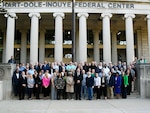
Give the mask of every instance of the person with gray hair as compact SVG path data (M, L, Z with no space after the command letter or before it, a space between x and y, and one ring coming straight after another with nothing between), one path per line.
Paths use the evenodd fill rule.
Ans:
M91 72L88 72L87 74L88 76L86 78L86 83L88 94L88 100L92 100L93 96L93 92L94 84L94 77L91 76Z

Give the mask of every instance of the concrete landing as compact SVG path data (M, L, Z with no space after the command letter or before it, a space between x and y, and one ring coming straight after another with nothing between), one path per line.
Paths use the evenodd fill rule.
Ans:
M127 98L129 99L125 99L99 100L91 100L93 101L85 100L80 100L82 101L76 100L35 100L24 100L18 101L20 100L6 100L0 101L0 113L150 113L150 99L132 98Z

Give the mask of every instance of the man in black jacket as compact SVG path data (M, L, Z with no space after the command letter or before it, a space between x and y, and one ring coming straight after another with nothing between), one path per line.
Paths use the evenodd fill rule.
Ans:
M14 72L12 78L13 91L15 96L17 96L19 93L19 87L20 83L19 85L19 80L21 76L21 74L18 67Z
M88 72L87 74L88 76L86 78L86 83L88 94L88 100L92 100L93 95L94 81L94 77L91 76L91 72Z
M79 100L77 99L81 100L81 87L83 78L80 68L77 68L76 72L75 73L74 79L75 83L75 90L76 100Z
M19 81L19 100L20 100L24 99L25 95L25 93L27 85L27 79L24 71L22 71Z

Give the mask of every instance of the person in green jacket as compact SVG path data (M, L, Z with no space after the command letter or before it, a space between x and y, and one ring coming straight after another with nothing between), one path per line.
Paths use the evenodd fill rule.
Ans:
M123 70L122 72L121 75L122 73L122 78L121 91L122 98L127 98L127 89L128 81L128 77L127 72L126 74Z

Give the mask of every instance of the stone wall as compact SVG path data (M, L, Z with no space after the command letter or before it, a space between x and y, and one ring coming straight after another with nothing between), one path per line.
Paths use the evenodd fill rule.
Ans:
M138 75L137 75L138 89L138 90L140 94L141 98L150 98L150 63L146 63L144 64L140 64L136 65Z
M11 64L3 63L5 64L0 64L0 86L1 84L0 88L1 92L0 90L1 96L0 94L1 98L1 99L8 100L6 99L11 99L12 97L12 78L13 72L16 66L17 65Z

